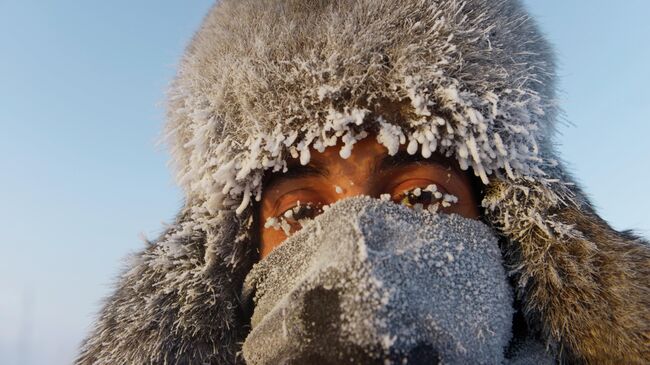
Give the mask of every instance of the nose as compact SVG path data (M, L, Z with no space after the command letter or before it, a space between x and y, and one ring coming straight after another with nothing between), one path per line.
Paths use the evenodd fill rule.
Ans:
M302 348L294 359L288 364L307 364L330 365L345 363L350 363L372 365L397 364L422 365L435 365L440 363L439 354L432 345L425 343L420 343L410 349L400 348L394 348L385 352L376 347L372 348L364 348L348 342L340 341L340 329L337 324L342 312L341 311L340 292L333 290L326 290L320 286L308 292L305 298L305 304L302 314L303 322L307 324L305 337L311 339L310 344Z
M359 178L355 176L347 176L347 177L338 181L334 184L335 197L331 203L346 198L362 195L368 195L372 196L375 190L373 186L371 186L369 182Z
M316 353L309 353L301 355L298 359L292 359L286 364L291 365L313 364L320 365L338 365L342 363L349 363L371 365L402 364L415 365L436 365L440 364L440 359L437 351L431 346L427 344L421 344L406 353L392 352L390 355L378 358L370 356L367 352L362 349L354 349L351 352L350 349L332 348L330 352L335 353L345 350L347 354L344 358L331 358L327 355Z
M439 353L429 344L423 343L414 347L405 353L401 352L392 351L388 357L390 363L398 364L421 365L435 365L440 363Z
M335 184L336 200L337 200L360 195L367 195L367 189L363 186L354 183L353 181L349 180L346 184L336 185Z

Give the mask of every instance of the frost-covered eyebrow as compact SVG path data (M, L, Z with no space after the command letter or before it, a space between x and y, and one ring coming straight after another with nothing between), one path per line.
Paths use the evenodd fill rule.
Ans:
M318 165L314 165L310 164L306 165L294 164L289 164L287 172L278 172L271 175L268 178L263 184L264 188L267 189L284 181L289 180L307 177L319 176L323 176L325 177L329 175L329 171L325 167Z
M406 150L401 150L393 156L385 156L378 163L373 166L372 171L374 173L379 173L414 164L440 165L446 168L450 166L450 161L443 156L438 154L434 154L427 158L424 157L420 154L408 154Z
M415 164L439 165L446 168L450 166L450 161L443 156L438 154L434 154L428 158L425 158L420 154L409 155L405 150L401 150L393 156L388 155L377 159L370 170L372 174L382 173L399 168ZM314 159L307 165L302 165L296 162L289 163L287 172L277 172L270 175L263 183L264 189L268 189L282 182L295 179L318 176L329 177L329 171L326 166L320 163L315 163Z

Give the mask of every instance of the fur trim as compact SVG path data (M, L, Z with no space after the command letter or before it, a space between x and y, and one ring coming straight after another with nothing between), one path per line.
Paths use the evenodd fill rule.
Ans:
M189 46L170 91L167 133L179 184L184 188L186 203L175 223L157 240L141 252L119 280L115 294L108 299L93 332L84 345L77 363L235 363L247 325L239 301L240 288L254 258L249 229L252 223L252 203L260 197L263 171L284 170L288 156L309 162L309 148L321 149L343 141L342 156L349 154L355 142L372 130L391 153L404 144L410 153L455 155L462 167L470 168L486 183L485 220L504 236L503 250L517 282L516 287L529 328L538 329L560 361L595 363L648 363L650 250L646 242L628 232L616 232L597 216L584 195L562 168L552 147L556 118L554 59L549 46L517 0L313 0L223 0L213 8Z
M267 169L281 170L288 156L300 157L307 164L309 148L323 149L341 140L346 144L340 154L346 155L355 141L363 137L359 130L372 128L379 132L381 142L394 152L399 144L409 144L409 151L422 153L425 157L436 151L457 157L462 168L470 167L487 184L489 174L501 168L511 177L544 176L544 170L555 165L556 161L540 159L540 147L550 136L555 115L553 60L548 47L518 3L511 1L368 1L245 1L223 1L211 13L188 49L171 92L167 131L179 183L196 204L212 211L235 207L241 213L255 197L259 199L262 172ZM382 112L386 105L397 105L401 112L391 116Z
M92 334L84 343L75 364L227 364L236 363L236 354L248 330L247 324L248 320L242 313L239 298L244 277L251 267L253 254L247 246L235 242L237 232L243 224L232 212L221 213L223 224L207 231L196 230L185 208L174 223L156 242L149 243L144 251L133 256L128 269L119 279L115 293L107 299Z
M536 182L523 182L519 185L496 181L491 183L484 204L488 206L487 218L507 239L503 249L507 261L517 282L516 291L523 304L523 311L529 325L538 329L558 354L558 358L569 363L612 364L646 364L650 359L649 341L650 337L650 249L648 242L628 232L617 232L598 216L579 189L573 186L566 197L558 197L557 201L546 201L545 189L561 190L565 187L543 186Z

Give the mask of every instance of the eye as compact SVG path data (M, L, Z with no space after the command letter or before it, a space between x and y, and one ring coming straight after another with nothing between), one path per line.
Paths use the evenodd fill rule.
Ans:
M406 206L418 208L426 208L438 199L442 198L442 193L437 190L437 186L435 184L431 184L425 187L415 187L408 190L405 190L398 194L393 200L398 203Z
M325 207L319 203L318 204L310 202L304 203L297 201L295 205L285 210L279 216L268 218L263 227L267 228L271 227L277 230L282 229L285 233L287 235L293 231L299 229L306 220L311 219L322 213Z
M311 219L313 218L322 212L322 207L310 202L306 203L301 203L299 200L296 205L284 211L282 215L288 222L299 223L299 221L306 219Z
M430 212L434 213L438 211L440 207L445 208L449 207L453 204L457 203L458 200L456 196L439 191L436 184L430 184L425 187L415 187L408 190L404 190L391 199L397 203L416 209L424 209Z

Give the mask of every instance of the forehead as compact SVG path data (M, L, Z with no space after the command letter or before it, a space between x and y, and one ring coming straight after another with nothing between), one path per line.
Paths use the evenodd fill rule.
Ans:
M340 178L364 178L387 172L393 169L416 164L429 165L436 165L451 169L460 170L454 160L438 154L425 158L420 154L408 154L404 145L395 155L389 155L387 148L378 142L374 136L369 136L357 142L354 146L350 155L345 158L340 156L341 144L330 147L321 152L312 149L309 164L302 165L297 157L287 161L288 172L279 172L271 174L265 179L264 186L267 187L293 179L317 177Z
M322 153L317 151L312 150L310 162L316 165L334 166L342 164L357 164L374 160L388 155L388 151L386 147L378 143L374 135L370 135L354 144L350 155L345 157L341 157L341 151L343 144L340 142L336 145L325 149ZM295 161L291 161L289 166L295 166Z

